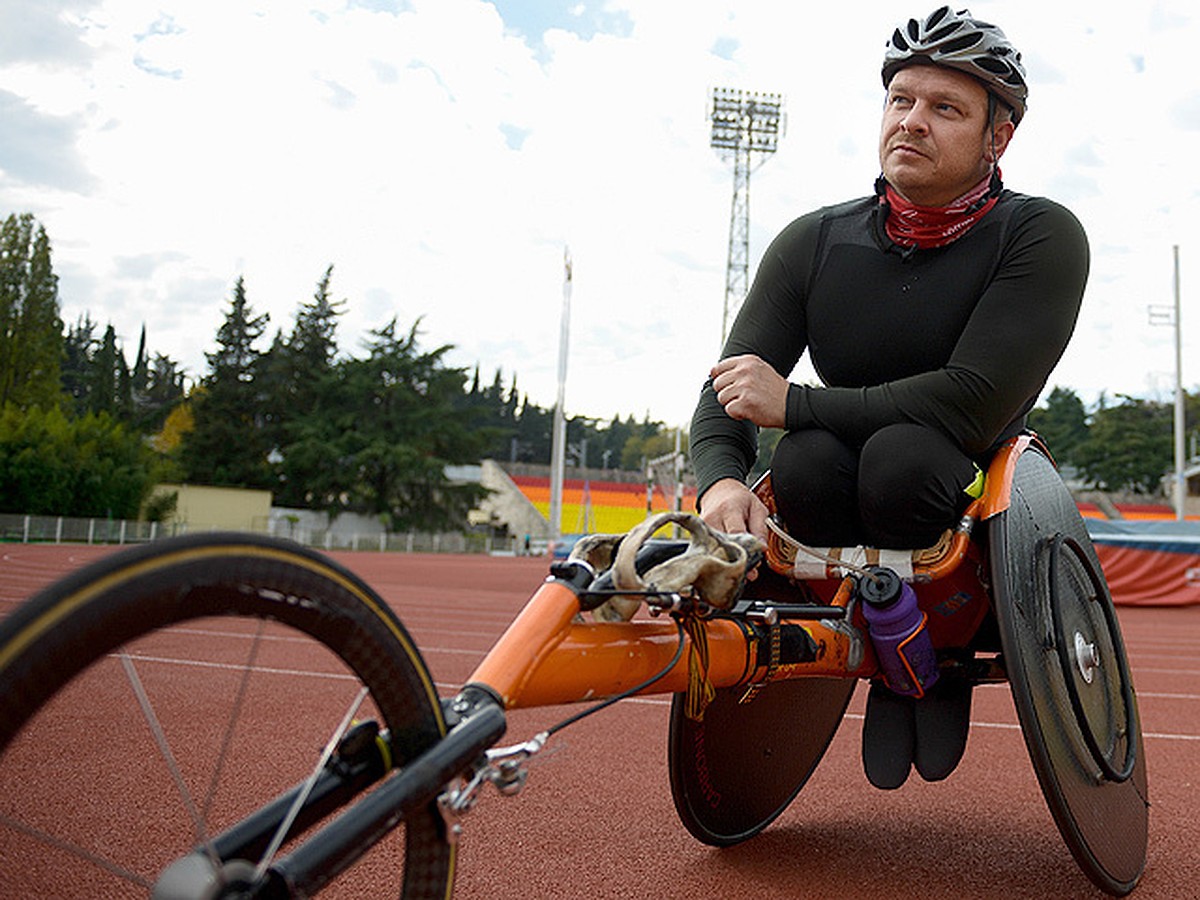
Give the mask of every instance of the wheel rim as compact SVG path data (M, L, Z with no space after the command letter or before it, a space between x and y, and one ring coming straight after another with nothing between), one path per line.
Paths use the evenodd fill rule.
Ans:
M1106 602L1104 585L1079 542L1070 536L1059 533L1051 540L1049 568L1050 606L1062 676L1079 731L1094 764L1099 768L1101 777L1116 783L1125 782L1132 774L1137 762L1137 742L1128 738L1136 718L1135 703L1119 627L1111 604ZM1088 593L1084 598L1079 591L1062 591L1063 583L1073 577L1066 569L1077 565L1086 578ZM1114 764L1111 754L1124 744L1124 758L1119 766ZM1102 663L1105 656L1112 661L1107 667Z

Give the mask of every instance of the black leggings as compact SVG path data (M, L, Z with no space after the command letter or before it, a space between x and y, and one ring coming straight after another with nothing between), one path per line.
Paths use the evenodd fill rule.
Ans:
M771 479L777 509L791 535L802 542L820 546L852 546L860 544L883 548L919 548L933 545L944 530L953 526L971 499L964 491L979 474L974 460L941 433L915 424L896 424L877 431L860 450L847 445L828 431L811 429L789 432L779 441L772 460Z

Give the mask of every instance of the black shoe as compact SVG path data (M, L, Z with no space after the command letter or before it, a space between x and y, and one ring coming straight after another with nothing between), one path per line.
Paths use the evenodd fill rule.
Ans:
M914 762L921 777L927 781L939 781L951 774L963 756L968 735L973 683L960 678L946 677L939 680L922 699L914 702L915 740Z
M911 698L894 693L881 681L872 681L868 695L862 739L862 756L865 773L871 784L880 789L891 790L899 788L907 779L914 760L916 745L916 732L914 710L916 702Z

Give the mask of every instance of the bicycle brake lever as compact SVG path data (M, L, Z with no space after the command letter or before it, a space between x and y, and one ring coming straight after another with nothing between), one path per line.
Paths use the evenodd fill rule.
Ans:
M537 753L544 747L550 735L544 730L525 742L505 747L488 749L472 775L460 787L446 790L439 798L439 805L447 821L457 818L472 808L484 783L492 783L503 796L511 796L520 792L527 779L528 772L523 766L524 762ZM449 830L456 836L461 828L455 821Z
M488 779L502 795L510 796L516 794L522 789L529 773L523 766L524 762L544 748L550 733L542 731L529 740L509 747L495 748L486 751L486 758L492 769L492 775Z

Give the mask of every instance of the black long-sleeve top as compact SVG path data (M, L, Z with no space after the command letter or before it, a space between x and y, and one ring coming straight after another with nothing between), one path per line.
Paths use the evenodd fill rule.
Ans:
M959 239L942 248L908 250L891 243L883 229L884 210L875 196L819 210L792 221L769 246L722 352L722 358L753 352L786 378L806 349L824 387L788 386L786 429L823 428L856 447L888 423L911 422L939 429L980 460L1002 440L1019 431L1072 334L1090 265L1087 239L1076 217L1054 201L1003 191L995 207ZM691 426L691 452L700 494L722 477L745 478L757 455L757 429L752 423L730 419L716 398L710 379L704 386Z

